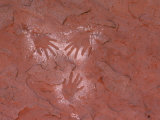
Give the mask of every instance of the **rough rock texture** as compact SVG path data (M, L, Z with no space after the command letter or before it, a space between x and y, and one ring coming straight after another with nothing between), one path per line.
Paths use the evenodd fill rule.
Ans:
M160 33L160 0L0 0L0 120L160 120Z

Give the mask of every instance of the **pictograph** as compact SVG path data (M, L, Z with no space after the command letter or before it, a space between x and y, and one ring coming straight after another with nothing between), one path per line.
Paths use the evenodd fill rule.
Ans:
M76 59L79 53L80 53L82 57L86 52L88 55L89 56L92 50L92 42L90 36L90 32L88 31L89 32L82 31L84 32L79 32L73 35L73 37L69 40L68 44L65 48L64 50L67 51L67 56L70 56L74 51L75 49L74 58Z
M84 86L78 87L82 81L82 77L80 77L80 74L77 74L74 80L73 77L73 72L71 72L71 73L68 80L65 79L63 84L62 91L63 95L65 99L70 100L73 98L76 93L84 88Z
M23 27L24 33L25 34L30 47L32 47L32 50L42 57L46 56L44 57L47 59L51 58L49 57L53 55L54 56L56 56L56 51L60 49L59 48L56 44L57 44L57 40L51 37L52 35L49 33L42 32L42 31L38 29L33 27L33 28L28 27L30 26L25 25L21 26Z
M31 33L33 34L32 37L32 38L34 42L35 48L38 54L41 55L42 55L43 51L45 54L46 58L50 59L49 58L49 52L53 55L55 56L57 54L53 51L56 50L60 49L53 43L58 42L54 39L52 39L46 34Z

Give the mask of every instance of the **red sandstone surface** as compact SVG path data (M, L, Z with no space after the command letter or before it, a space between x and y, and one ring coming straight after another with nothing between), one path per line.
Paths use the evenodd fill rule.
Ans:
M0 0L0 120L160 120L160 0Z

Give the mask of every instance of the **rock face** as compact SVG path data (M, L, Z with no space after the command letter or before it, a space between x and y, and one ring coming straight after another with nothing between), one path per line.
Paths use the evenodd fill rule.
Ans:
M160 27L160 0L1 0L0 3L0 120L159 120L160 118Z

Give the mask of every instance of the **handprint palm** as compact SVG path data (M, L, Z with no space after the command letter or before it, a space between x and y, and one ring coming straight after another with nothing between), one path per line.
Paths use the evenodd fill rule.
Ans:
M72 81L73 77L73 72L71 72L68 82L67 83L66 78L64 81L62 91L63 94L65 99L70 100L71 100L78 91L83 89L84 86L83 86L79 88L78 87L79 85L82 81L82 79L78 73L76 77L74 80L75 81Z

